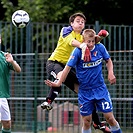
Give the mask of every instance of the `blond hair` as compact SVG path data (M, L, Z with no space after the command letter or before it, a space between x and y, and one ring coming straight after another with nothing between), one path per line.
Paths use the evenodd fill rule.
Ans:
M93 29L85 29L82 34L84 39L85 40L89 38L90 37L95 37L96 33Z

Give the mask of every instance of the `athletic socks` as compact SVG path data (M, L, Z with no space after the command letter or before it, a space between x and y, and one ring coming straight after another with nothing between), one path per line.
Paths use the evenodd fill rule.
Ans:
M53 87L51 88L49 93L46 99L46 100L50 105L58 95L60 92L61 94L61 86L59 87Z
M121 129L119 125L119 124L118 122L116 126L110 126L112 133L122 133Z
M116 131L110 131L113 133L122 133L121 129L120 129Z
M91 130L91 128L87 129L89 130L84 130L82 126L82 133L92 133Z
M2 133L11 133L11 130L8 130L2 129Z

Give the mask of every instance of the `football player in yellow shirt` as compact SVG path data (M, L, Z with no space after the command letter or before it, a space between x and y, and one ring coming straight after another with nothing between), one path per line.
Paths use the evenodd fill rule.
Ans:
M66 27L63 27L61 30L59 39L56 47L54 51L51 55L47 61L46 66L47 73L49 78L52 76L55 78L55 82L59 79L62 72L71 54L71 53L75 47L78 47L82 49L82 59L84 59L86 47L87 46L84 42L83 44L83 37L81 34L85 26L86 18L83 13L76 13L72 15L71 15L69 19L70 26ZM50 109L52 109L52 105L51 105L54 100L58 95L60 92L61 94L61 86L59 87L50 88L50 91L46 99L46 101L41 104L42 109L52 110ZM64 83L67 87L73 91L73 92L78 93L78 89L79 85L76 75L74 67L69 73ZM93 126L94 126L95 129L99 129L105 133L111 133L109 128L99 121L99 118L97 112L96 114L96 110L95 109L92 115L92 118L94 122ZM108 36L108 31L104 36L100 31L100 36L96 36L96 42L97 42L101 41L104 37Z

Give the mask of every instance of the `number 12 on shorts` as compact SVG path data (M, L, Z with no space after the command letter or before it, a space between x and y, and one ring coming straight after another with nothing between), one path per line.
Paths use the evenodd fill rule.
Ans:
M111 109L110 108L109 102L102 102L102 106L103 110L107 109Z

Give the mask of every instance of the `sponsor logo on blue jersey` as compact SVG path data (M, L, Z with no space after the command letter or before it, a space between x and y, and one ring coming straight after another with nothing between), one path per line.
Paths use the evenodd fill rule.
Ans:
M87 62L89 63L85 62L83 64L83 68L88 68L97 66L101 63L102 63L103 58L100 59L94 62Z

